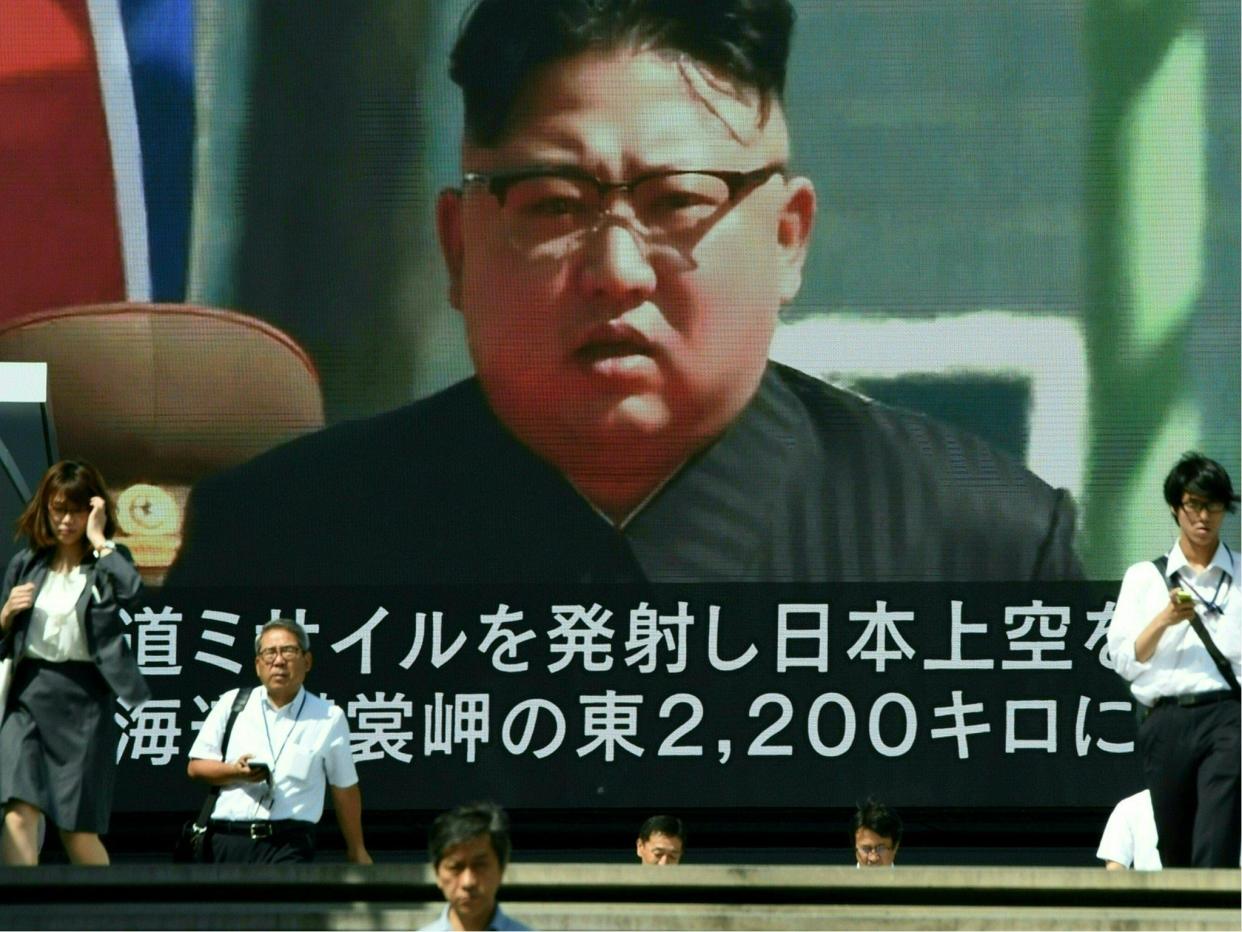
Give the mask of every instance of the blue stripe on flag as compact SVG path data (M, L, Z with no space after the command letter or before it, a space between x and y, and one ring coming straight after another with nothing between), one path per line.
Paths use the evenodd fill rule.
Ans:
M146 202L153 301L181 301L185 300L192 189L192 160L194 127L193 0L121 0L121 12L130 61L141 149Z

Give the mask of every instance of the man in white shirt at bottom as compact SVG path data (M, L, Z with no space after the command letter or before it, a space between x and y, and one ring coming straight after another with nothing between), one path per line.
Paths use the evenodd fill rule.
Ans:
M1145 790L1118 801L1108 820L1098 848L1096 857L1104 861L1107 870L1161 870L1162 866L1157 845L1158 835L1151 801L1150 790Z
M438 816L431 826L428 843L430 864L435 874L436 882L447 902L439 917L419 932L527 932L529 927L507 915L499 906L497 899L510 854L509 825L506 813L496 805L485 802L462 806Z
M275 863L308 862L314 859L314 831L324 809L325 786L331 789L336 817L345 840L347 860L360 864L373 863L363 841L359 781L351 756L348 728L341 710L304 689L303 682L313 663L306 631L294 621L276 618L264 625L256 639L255 669L263 688L254 689L236 718L226 749L220 745L237 690L226 691L211 710L191 749L187 773L192 778L221 788L211 816L209 837L211 860L217 863Z

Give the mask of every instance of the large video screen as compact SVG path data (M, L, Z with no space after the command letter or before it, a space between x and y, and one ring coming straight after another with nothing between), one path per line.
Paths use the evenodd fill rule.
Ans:
M0 358L47 360L61 453L96 460L120 497L123 536L152 587L129 631L157 700L121 714L122 806L143 808L154 780L176 801L194 796L180 765L212 701L251 678L253 630L271 616L296 616L311 628L317 665L309 682L347 710L367 798L386 808L431 808L489 794L517 806L647 806L639 765L683 805L847 805L871 791L898 805L1107 805L1139 787L1130 696L1102 648L1118 582L1128 565L1166 552L1176 536L1160 483L1181 452L1198 448L1239 478L1239 9L1223 0L1178 5L799 0L782 106L789 148L772 155L728 109L749 106L677 60L669 64L732 139L703 143L695 121L658 115L633 88L577 82L566 108L610 99L619 159L584 158L601 211L574 250L555 252L519 211L522 190L462 179L524 166L513 151L462 157L463 105L447 64L467 2L263 5L118 3L112 28L86 19L94 69L121 60L134 82L131 162L118 158L117 105L104 94L101 151L111 156L121 227L141 213L143 237L106 240L123 272L71 293L44 260L0 306ZM655 391L709 398L730 416L686 418L686 434L639 456L653 432L647 396L608 409L641 439L611 448L540 432L589 406L591 385L547 375L559 339L588 370L622 382L680 349L705 364ZM640 149L647 169L749 170L779 163L779 172L719 195L718 213L691 237L642 213L632 169ZM45 160L9 185L36 209ZM55 143L57 109L44 109L25 142ZM815 191L813 215L775 197L800 183ZM771 206L772 243L737 228ZM606 295L626 261L642 266L627 295ZM505 367L506 380L469 382L478 359ZM654 475L642 495L607 495L638 473ZM802 235L801 268L782 272L788 238ZM496 239L451 236L495 215ZM34 251L34 234L10 233L0 249ZM437 789L421 778L431 766L453 777ZM526 408L497 400L528 389ZM520 153L543 167L549 148ZM979 763L998 777L979 789Z

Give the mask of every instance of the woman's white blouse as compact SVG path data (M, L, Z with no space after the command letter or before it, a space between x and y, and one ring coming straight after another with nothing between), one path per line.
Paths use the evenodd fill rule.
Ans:
M51 662L90 661L85 634L77 616L76 607L90 576L80 565L64 572L49 571L33 606L26 647L26 655Z

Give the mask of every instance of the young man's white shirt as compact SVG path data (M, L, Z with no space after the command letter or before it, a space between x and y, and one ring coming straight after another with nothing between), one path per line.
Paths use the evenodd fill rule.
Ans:
M1242 674L1242 596L1237 595L1237 555L1222 541L1208 566L1198 575L1191 570L1178 542L1169 550L1165 577L1151 561L1133 564L1126 572L1108 632L1108 646L1115 670L1131 684L1132 694L1148 707L1161 697L1223 690L1230 688L1188 621L1165 630L1147 663L1135 658L1135 640L1169 601L1169 584L1177 573L1203 598L1196 597L1196 610L1223 655L1230 661L1236 677ZM1202 599L1215 602L1221 613L1207 611Z

